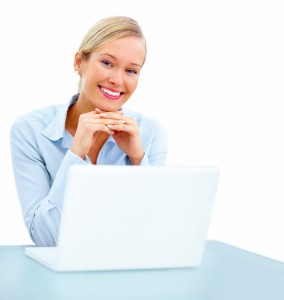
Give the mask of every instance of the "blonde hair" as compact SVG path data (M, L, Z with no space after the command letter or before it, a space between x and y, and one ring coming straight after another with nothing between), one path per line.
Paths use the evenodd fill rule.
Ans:
M133 35L131 36L136 36L144 40L145 44L145 53L147 52L146 41L142 31L137 21L131 18L124 16L114 16L112 17L108 17L101 20L94 24L91 29L87 32L80 45L78 51L84 59L88 59L89 55L94 51L100 47L106 44L123 37ZM78 86L79 92L81 87L81 79Z

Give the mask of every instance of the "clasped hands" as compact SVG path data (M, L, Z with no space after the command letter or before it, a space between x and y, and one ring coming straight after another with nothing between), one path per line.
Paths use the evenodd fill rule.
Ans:
M93 111L86 113L80 115L71 150L82 158L86 157L97 138L100 133L106 133L113 136L114 139L119 147L129 158L133 166L134 165L139 165L143 159L144 153L137 124L134 118L130 117L124 115L123 111L107 112L101 110L97 108Z

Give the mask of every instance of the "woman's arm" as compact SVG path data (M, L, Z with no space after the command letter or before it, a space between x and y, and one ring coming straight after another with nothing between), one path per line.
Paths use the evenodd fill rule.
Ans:
M168 139L166 131L164 127L158 122L149 118L142 117L141 120L138 116L138 121L137 121L140 133L142 145L144 150L145 154L139 166L160 166L165 164L166 162L168 151ZM131 164L130 160L128 159L127 164Z
M58 168L55 176L47 169L46 162L42 156L41 149L37 139L38 134L31 124L23 119L18 119L11 128L10 136L11 146L11 155L14 174L18 197L20 201L25 224L29 232L31 238L37 245L46 246L53 246L56 244L59 226L63 197L66 176L68 168L71 164L82 164L87 163L68 150L58 166L54 165L54 168ZM51 147L48 154L54 162L58 161L58 152Z

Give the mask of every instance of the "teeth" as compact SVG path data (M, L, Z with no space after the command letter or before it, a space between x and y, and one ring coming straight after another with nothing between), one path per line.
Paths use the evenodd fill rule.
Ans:
M113 92L105 88L100 88L104 91L103 92L111 96L116 96L116 97L120 95L120 92Z

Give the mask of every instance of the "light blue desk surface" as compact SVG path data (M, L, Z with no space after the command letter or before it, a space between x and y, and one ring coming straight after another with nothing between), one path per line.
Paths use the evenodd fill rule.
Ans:
M207 241L202 264L199 268L155 270L133 271L120 271L56 273L25 256L24 251L24 246L0 246L0 300L21 299L56 300L75 299L80 300L105 299L126 300L130 299L153 300L167 299L182 300L210 300L264 300L284 300L284 263L260 256L244 250L216 241Z

